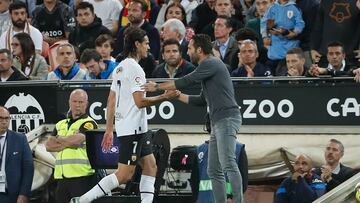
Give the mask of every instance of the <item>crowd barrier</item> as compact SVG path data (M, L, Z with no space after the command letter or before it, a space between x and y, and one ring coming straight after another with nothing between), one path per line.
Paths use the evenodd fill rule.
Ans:
M360 84L354 82L352 78L282 78L233 78L236 100L241 109L244 125L358 125L360 120ZM96 81L33 81L0 83L0 105L6 106L11 111L11 128L18 131L27 132L37 127L43 123L55 123L68 112L68 98L71 91L76 88L83 88L89 93L89 115L101 124L105 123L107 99L111 82L110 80L98 80ZM204 123L206 108L187 105L175 100L160 103L147 109L149 124L164 124L199 125ZM197 95L202 87L198 84L180 91L185 93ZM162 79L151 79L160 83ZM147 93L148 97L155 93Z

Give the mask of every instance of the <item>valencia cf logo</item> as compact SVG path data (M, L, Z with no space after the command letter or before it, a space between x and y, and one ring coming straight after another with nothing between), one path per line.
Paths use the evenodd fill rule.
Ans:
M11 122L10 123L9 128L15 131L25 134L39 126L45 122L45 118L43 110L39 103L33 96L29 94L25 95L24 93L19 93L19 95L12 95L6 102L4 106L9 109L10 113Z
M333 3L330 11L329 16L333 19L338 23L342 23L345 20L351 18L350 5L349 3Z

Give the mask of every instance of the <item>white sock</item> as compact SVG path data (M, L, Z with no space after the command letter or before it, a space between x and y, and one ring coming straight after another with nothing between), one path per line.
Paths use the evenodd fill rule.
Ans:
M119 186L119 183L117 178L115 174L113 173L101 179L99 183L86 193L80 197L80 203L89 203L96 199L105 195L111 192L111 190Z
M154 193L154 189L155 177L143 175L142 174L139 187L141 199L141 203L152 203L153 201Z

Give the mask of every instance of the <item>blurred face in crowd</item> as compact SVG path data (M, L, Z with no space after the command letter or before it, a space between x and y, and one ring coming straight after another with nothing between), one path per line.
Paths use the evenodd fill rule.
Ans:
M74 63L75 63L76 59L75 53L73 48L69 46L62 46L58 48L57 53L57 61L61 67L65 68L69 68L73 67Z
M77 118L85 114L88 103L88 98L86 92L82 90L74 90L70 95L69 102L69 106L72 114L72 118L76 119Z
M1 53L0 56L0 73L5 73L10 70L10 69L12 65L12 61L7 54L8 53Z
M87 8L85 9L79 9L78 8L77 13L78 11L77 16L76 18L79 25L83 27L89 26L90 24L94 22L95 16L95 14L89 9L91 8Z
M96 60L92 59L84 65L86 66L86 67L90 73L96 76L98 76L100 73L101 72L100 63L95 61Z
M183 17L182 12L180 8L176 6L173 6L167 9L169 10L167 11L165 19L168 19L166 20L170 19L175 18L181 21L184 19L184 15Z
M342 66L342 62L345 58L345 54L343 48L340 46L335 46L333 47L328 47L327 58L327 59L332 66L337 70L341 68Z
M136 41L137 53L140 58L140 59L145 58L149 55L148 54L150 48L149 44L149 40L147 36L145 36L143 42L140 42Z
M100 45L102 46L96 46L96 51L99 52L103 59L107 59L111 58L111 52L113 51L113 47L112 49L110 41L107 41L102 44Z
M8 10L10 4L10 0L0 0L0 13L3 13Z
M171 30L170 26L168 25L167 25L163 27L161 34L161 38L164 40L171 39L171 38L179 40L179 34L176 30L175 32Z
M232 30L232 28L226 26L226 20L221 18L217 18L214 24L214 33L215 39L228 39Z
M257 12L261 17L264 16L265 13L271 4L271 0L255 0L255 3Z
M18 56L20 57L22 54L22 50L20 45L20 41L15 37L14 37L11 44L12 51L13 55Z
M340 145L338 143L330 142L329 142L325 149L325 157L326 163L330 165L334 165L338 164L340 160L343 156L343 152Z
M255 45L250 43L246 43L246 41L242 41L244 42L240 45L240 50L239 54L240 60L244 65L251 65L256 64L256 60L258 56L258 52L256 47Z
M194 41L192 40L191 39L188 45L188 49L187 54L189 55L191 62L197 64L199 60L199 49L201 48L196 48L195 50Z
M311 172L312 166L312 162L307 156L303 155L298 155L300 156L297 156L295 161L294 168L295 171L300 173L301 174L306 174Z
M229 16L231 16L231 12L233 7L231 1L229 0L217 0L215 6L215 10L218 16L223 15L231 17Z
M173 67L177 67L179 64L181 60L181 56L179 48L176 44L169 44L164 47L163 54L164 61L170 66Z
M0 108L0 134L4 134L7 130L9 127L10 119L10 115L9 113L5 108L1 107ZM0 55L4 55L5 54L0 54Z
M12 10L11 14L10 12L12 23L13 25L19 29L24 29L25 27L26 22L27 18L27 12L25 8L19 8L21 9Z
M286 63L288 71L288 73L292 73L289 75L294 76L301 76L303 73L304 69L305 59L298 56L300 55L297 54L287 54L286 57Z
M146 15L146 12L143 12L141 8L141 4L136 2L130 2L128 9L128 20L133 24L140 24L144 19Z

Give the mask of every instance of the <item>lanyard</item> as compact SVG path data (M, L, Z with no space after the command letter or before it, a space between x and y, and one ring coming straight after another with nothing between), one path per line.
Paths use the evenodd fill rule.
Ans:
M0 145L1 152L0 157L0 172L2 168L2 162L4 154L5 147L7 142L7 137L6 135L5 140L3 146Z

